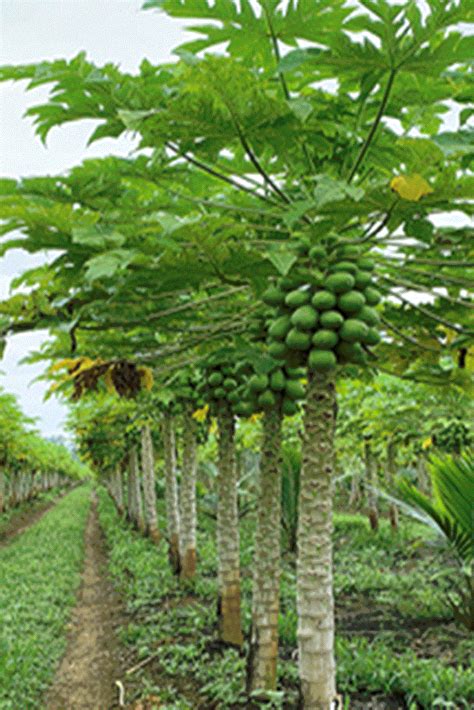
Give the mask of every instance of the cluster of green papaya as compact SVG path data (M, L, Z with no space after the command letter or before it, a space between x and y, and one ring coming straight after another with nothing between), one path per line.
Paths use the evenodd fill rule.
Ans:
M288 366L274 367L270 372L263 374L254 372L248 379L246 386L242 389L242 399L237 413L241 412L246 416L273 408L280 407L283 414L287 416L294 416L298 411L298 402L304 398L305 390L301 380L305 375L305 368L292 368Z
M335 368L337 364L353 363L362 364L366 362L367 348L376 345L380 339L378 331L379 316L374 307L380 302L380 295L373 283L374 262L370 259L362 257L354 247L344 247L330 254L325 247L317 245L309 249L307 256L310 263L310 268L297 270L280 279L265 291L262 298L266 305L273 307L272 313L266 324L268 335L268 351L273 357L286 363L291 367L302 365L308 366L310 370L324 372Z
M251 370L250 366L243 362L239 362L233 365L229 363L228 358L221 361L213 360L206 364L203 370L203 378L197 387L197 392L213 410L218 402L227 401L235 413L238 414L237 408L242 399L242 389Z

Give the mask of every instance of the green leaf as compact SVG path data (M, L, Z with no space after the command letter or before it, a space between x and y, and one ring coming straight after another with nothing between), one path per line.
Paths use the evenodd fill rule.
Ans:
M277 251L272 251L267 253L267 258L281 275L286 275L297 260L297 256L293 253L280 249Z

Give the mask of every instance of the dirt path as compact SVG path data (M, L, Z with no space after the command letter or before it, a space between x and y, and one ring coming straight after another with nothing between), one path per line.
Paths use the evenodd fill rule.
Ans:
M42 501L37 501L18 513L14 513L11 519L7 521L0 531L0 549L11 543L13 539L38 522L52 507L56 505L63 496L71 490L60 493L53 501L46 502Z
M99 525L95 501L94 497L85 533L85 559L81 585L72 618L66 653L61 662L53 685L47 696L45 704L46 710L109 710L118 707L118 690L114 682L120 678L120 647L115 632L122 616L120 601L112 586L107 574L107 559L103 535Z

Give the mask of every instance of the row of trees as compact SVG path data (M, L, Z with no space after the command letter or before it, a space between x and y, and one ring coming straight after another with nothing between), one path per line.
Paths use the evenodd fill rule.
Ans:
M73 457L66 448L46 440L38 435L32 427L33 422L22 413L14 397L0 389L0 513L4 512L34 498L40 493L55 488L64 488L88 474L86 467Z
M429 384L472 388L472 339L471 322L472 248L467 227L435 227L437 216L461 211L467 220L472 211L471 138L465 125L468 120L470 40L456 29L473 17L467 2L430 1L424 17L413 4L324 2L260 0L256 11L248 3L196 3L192 0L148 0L146 7L197 20L198 40L180 49L177 63L156 66L144 59L137 76L125 74L112 64L96 67L82 53L73 59L2 69L2 79L29 80L29 87L52 84L48 103L30 108L43 141L51 128L80 118L97 121L90 141L132 131L139 137L138 158L90 160L65 175L2 181L5 234L20 228L22 235L3 241L3 251L20 246L31 253L55 250L52 262L24 274L16 283L31 288L1 304L7 333L49 327L52 336L37 358L57 360L57 388L80 398L89 390L105 387L128 399L151 384L151 368L157 383L125 448L117 443L113 462L95 453L96 438L87 445L97 467L114 472L113 495L119 498L119 475L127 452L128 509L140 527L141 516L136 471L139 442L148 495L152 495L150 432L158 411L164 453L169 543L173 564L191 576L194 566L196 438L200 430L194 412L215 416L218 433L217 525L218 533L220 638L241 645L239 545L235 451L236 424L245 417L263 415L257 522L250 689L273 690L276 680L280 531L280 460L282 423L304 405L299 503L297 580L299 664L303 707L328 710L335 697L334 631L331 537L333 471L337 409L336 384L382 371ZM460 109L457 132L439 131L447 100L455 99ZM181 417L182 480L179 496L175 480L175 416ZM91 400L93 425L100 431L100 401ZM128 423L103 436L121 439ZM207 51L224 43L225 54Z

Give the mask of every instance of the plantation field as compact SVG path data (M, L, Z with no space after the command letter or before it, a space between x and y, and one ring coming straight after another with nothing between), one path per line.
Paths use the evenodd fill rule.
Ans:
M404 520L395 536L385 520L375 535L369 528L366 518L358 515L337 514L335 520L335 573L338 685L348 708L423 708L444 707L469 708L474 700L474 643L470 634L453 624L443 599L450 584L449 568L452 562L446 553L441 555L434 536L424 526ZM204 515L200 516L198 547L200 551L199 576L192 588L180 587L170 570L164 545L158 550L119 520L108 495L103 491L100 500L100 519L105 531L110 557L110 569L126 601L128 624L119 634L130 651L129 667L147 659L151 660L129 680L136 696L159 696L167 710L190 710L194 708L297 707L297 672L294 657L296 639L296 616L294 586L294 557L287 553L284 558L279 626L281 643L279 673L282 691L274 693L274 701L249 704L242 692L245 682L245 659L242 653L224 647L215 641L216 608L208 601L216 597L216 556L213 521ZM243 574L243 616L245 633L249 632L251 612L251 574L254 522L245 517L242 527L241 558ZM445 578L433 579L434 571L444 565L448 572ZM160 505L159 514L164 516L164 507Z

